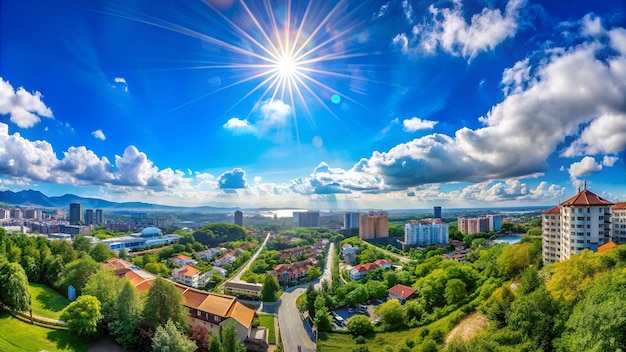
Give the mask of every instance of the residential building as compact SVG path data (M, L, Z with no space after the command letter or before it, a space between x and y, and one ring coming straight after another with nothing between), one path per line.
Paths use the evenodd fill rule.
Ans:
M460 232L464 234L471 234L481 232L486 232L490 231L489 224L489 219L486 217L479 217L471 218L459 217L457 223L458 221L458 227Z
M573 255L578 254L586 249L597 251L599 247L610 241L611 235L610 221L611 217L611 208L615 204L587 190L585 185L584 189L574 196L555 207L545 212L542 219L542 246L543 262L547 263L569 259Z
M0 208L0 220L9 219L10 219L10 211L8 209Z
M405 225L405 231L404 242L409 245L416 245L422 247L424 247L435 244L448 244L449 238L449 231L448 224L437 218L433 219L413 220L406 224Z
M222 267L226 265L234 263L236 259L235 256L234 256L229 253L227 253L223 255L216 258L213 263L214 265Z
M180 268L173 269L172 274L172 280L191 287L197 288L205 286L207 282L207 279L205 275L197 269L190 265L185 265Z
M293 284L297 283L306 279L308 270L319 263L318 259L310 258L308 259L289 264L282 264L276 265L273 271L268 271L268 273L276 277L277 281L282 285Z
M225 248L213 247L215 248L210 248L206 250L200 252L196 252L196 255L199 259L207 261L211 260L216 256L221 253L221 252L226 250Z
M84 224L87 225L91 225L95 224L95 219L94 210L92 209L87 209L85 210L84 219Z
M69 220L71 225L80 225L84 224L83 213L83 208L81 203L71 203L70 206L70 211Z
M500 231L502 222L502 215L496 214L490 214L486 215L487 218L489 223L488 228L489 226L489 231L491 231L495 232Z
M388 225L388 213L384 211L375 212L371 211L367 214L361 214L359 222L359 238L363 240L375 239L380 238L389 238Z
M360 264L355 266L349 271L349 275L352 280L359 280L363 278L366 274L379 268L387 269L391 268L391 260L387 259L379 259L372 263Z
M181 255L177 255L173 257L172 260L174 263L182 266L187 265L195 265L199 263L195 260L187 256Z
M618 244L626 244L626 202L620 202L611 207L611 212L612 236L611 240Z
M388 295L389 299L396 299L403 303L408 299L414 296L418 289L403 285L398 284L388 290Z
M10 218L13 219L22 219L22 213L21 209L17 208L14 208L10 209Z
M214 273L217 273L220 277L225 278L227 275L227 270L218 266L214 266L205 274L208 281L209 280L210 280Z
M442 217L442 207L440 206L434 206L433 211L433 218L437 219L441 219Z
M104 224L104 219L103 210L101 209L96 209L95 216L95 224L99 226L105 225Z
M346 264L350 265L354 265L356 262L356 256L358 252L359 248L358 246L353 246L350 244L344 244L342 247L341 253L343 257Z
M234 213L234 224L236 225L243 226L243 214L240 210L236 210Z
M308 211L306 212L293 212L293 222L299 226L297 227L320 227L320 211Z
M240 281L236 282L232 281L227 281L224 285L224 292L229 294L240 295L250 297L260 297L263 285L261 284L244 282Z
M26 209L23 211L23 215L22 215L24 219L41 220L42 218L42 212L40 209L36 209L30 208L31 209Z
M358 212L346 212L344 215L344 229L358 229L359 227L360 217L360 213Z

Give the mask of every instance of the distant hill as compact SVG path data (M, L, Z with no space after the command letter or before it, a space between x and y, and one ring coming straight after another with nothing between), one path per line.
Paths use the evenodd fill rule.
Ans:
M16 206L25 206L45 208L69 208L69 203L82 203L83 208L90 208L124 210L149 210L156 211L160 210L165 211L171 210L182 211L196 210L207 211L218 211L231 210L236 208L219 208L207 206L197 207L179 207L162 205L140 202L113 202L95 198L81 197L76 195L70 194L49 197L39 191L31 190L24 190L19 192L7 191L0 191L0 203Z

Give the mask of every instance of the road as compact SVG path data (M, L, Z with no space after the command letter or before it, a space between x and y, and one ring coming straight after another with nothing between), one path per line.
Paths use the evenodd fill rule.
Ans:
M251 258L233 278L227 281L235 281L233 282L241 281L240 276L247 270L248 270L251 265L256 259L262 250L265 246L270 236L270 235L269 231L265 239L259 248L253 255Z
M402 263L407 263L412 260L411 259L397 254L386 250L386 249L376 246L375 247L375 248L387 254L395 257Z
M329 287L332 282L332 267L334 252L334 243L332 242L331 241L328 251L327 259L324 271L318 282L315 285L315 287L318 291L321 287L321 283L323 280L327 280L329 285Z

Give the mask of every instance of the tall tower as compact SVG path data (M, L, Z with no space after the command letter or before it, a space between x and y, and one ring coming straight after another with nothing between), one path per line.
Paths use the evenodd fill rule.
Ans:
M442 217L442 210L441 206L434 206L433 211L433 218L437 219L441 219Z
M234 214L234 222L236 225L243 226L243 214L240 210L236 210Z
M103 210L101 209L96 209L95 216L95 221L97 225L102 226L104 223Z
M70 216L69 218L70 224L75 225L82 225L84 221L83 216L83 208L81 203L71 203L70 206Z
M86 209L85 211L84 224L87 225L91 225L95 223L94 210L92 209Z

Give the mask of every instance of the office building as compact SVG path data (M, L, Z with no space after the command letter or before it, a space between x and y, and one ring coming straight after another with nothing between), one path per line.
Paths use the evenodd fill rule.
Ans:
M71 225L81 225L84 223L83 212L83 208L81 203L71 203L70 206L70 213L69 220Z
M293 222L299 227L320 227L320 215L319 211L308 211L306 212L293 212Z
M388 213L384 211L380 211L376 212L371 211L367 214L363 214L360 216L359 227L359 238L363 240L375 239L380 238L389 238L388 219Z
M104 219L103 210L101 209L96 209L95 216L95 224L99 226L103 226L104 224Z
M360 214L359 212L346 212L344 215L344 229L359 229Z
M31 209L26 209L24 210L22 215L24 219L42 220L42 212L40 209L36 209L30 208Z
M11 219L22 219L22 213L21 209L17 208L12 208L10 211L10 215Z
M422 247L424 247L436 244L448 244L449 238L449 226L440 219L425 219L423 220L413 220L406 224L405 225L405 231L404 242L408 245L416 245Z
M85 211L84 220L84 224L87 225L91 225L95 223L95 218L93 209L86 209Z
M234 222L236 225L243 226L243 214L241 211L237 210L234 213Z
M433 218L437 219L441 219L442 217L442 210L441 206L434 206L433 211Z
M542 246L543 262L547 263L569 259L573 255L578 254L586 249L597 251L599 247L611 240L611 208L615 204L587 190L586 185L582 191L559 205L544 212L542 218Z

